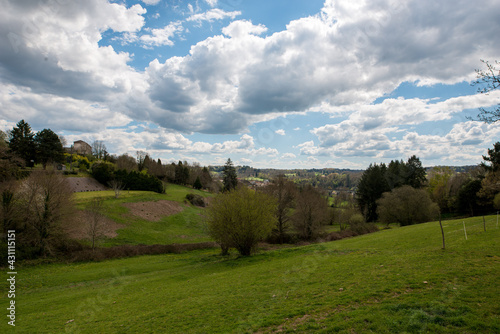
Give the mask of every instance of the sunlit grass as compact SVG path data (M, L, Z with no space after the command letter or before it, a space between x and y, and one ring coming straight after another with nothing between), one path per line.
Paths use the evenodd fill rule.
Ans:
M25 333L57 333L62 332L103 333L155 332L162 333L226 333L265 332L358 333L372 332L381 333L492 333L500 331L498 294L500 283L500 230L496 226L496 217L489 216L485 232L481 217L465 220L468 239L464 239L463 220L444 221L446 249L442 250L440 224L435 222L386 230L363 236L327 243L262 252L252 257L221 257L216 249L177 254L146 256L95 263L57 264L19 268L17 331Z

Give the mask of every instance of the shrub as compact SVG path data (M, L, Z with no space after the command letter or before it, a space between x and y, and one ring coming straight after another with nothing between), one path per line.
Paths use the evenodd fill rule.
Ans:
M187 200L193 205L201 207L205 207L205 201L203 197L199 195L190 193L186 195L186 200Z
M270 235L275 224L275 216L274 218L275 204L274 199L263 193L259 192L255 192L245 187L242 187L231 191L220 194L214 198L208 210L208 233L221 247L223 254L227 254L229 247L233 247L237 249L240 254L245 256L251 254L258 242L262 240Z
M416 189L409 186L403 186L383 194L381 199L377 200L377 212L381 222L390 223L398 223L402 226L421 223L434 219L437 215L439 211L437 204L433 203L430 198L428 192L422 189Z

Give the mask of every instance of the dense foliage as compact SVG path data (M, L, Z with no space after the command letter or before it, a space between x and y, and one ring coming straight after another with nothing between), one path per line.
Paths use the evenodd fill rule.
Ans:
M363 174L359 182L356 197L361 211L368 222L372 222L378 220L377 207L377 200L381 198L382 194L396 188L407 185L416 188L420 188L424 186L426 182L426 172L417 156L411 156L406 163L402 161L391 161L387 167L384 163L379 165L375 164L370 165L368 169Z
M274 216L275 204L273 199L267 195L261 192L256 192L244 187L240 187L236 189L222 193L215 197L208 209L208 218L207 222L209 235L220 245L223 254L227 254L228 250L232 247L236 248L241 255L250 255L254 250L258 242L269 236L275 225L275 218Z

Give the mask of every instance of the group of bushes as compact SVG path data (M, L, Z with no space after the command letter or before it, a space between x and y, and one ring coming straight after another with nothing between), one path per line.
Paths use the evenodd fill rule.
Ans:
M94 163L92 167L92 176L99 182L106 185L107 184L114 180L121 182L124 188L130 190L136 190L153 191L159 193L164 193L164 189L163 182L155 176L146 173L133 170L129 171L123 169L115 170L114 164L107 162L101 162L97 163Z

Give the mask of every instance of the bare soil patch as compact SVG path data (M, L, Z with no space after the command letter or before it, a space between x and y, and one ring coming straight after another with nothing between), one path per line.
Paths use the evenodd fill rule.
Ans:
M122 204L129 209L131 214L146 220L155 222L160 220L164 217L179 213L183 211L183 207L177 202L165 200L161 200L157 201L144 202L126 203Z
M72 192L79 192L96 191L100 191L107 190L107 188L103 185L94 179L89 177L67 177L66 179L70 188Z
M70 238L79 240L88 238L86 230L86 226L87 218L84 211L78 210L75 214L74 219L66 224L63 228ZM103 216L105 229L104 227L103 235L109 238L113 238L117 236L117 230L124 227L124 225L117 223L111 219Z

